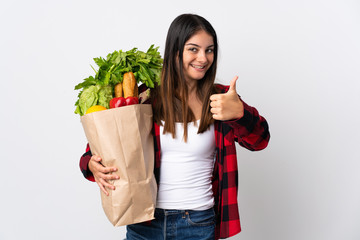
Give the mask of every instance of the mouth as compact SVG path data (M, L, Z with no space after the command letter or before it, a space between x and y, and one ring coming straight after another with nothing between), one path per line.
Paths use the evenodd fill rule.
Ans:
M201 69L199 70L204 69L205 69L205 65L198 65L190 64L193 68L197 69Z

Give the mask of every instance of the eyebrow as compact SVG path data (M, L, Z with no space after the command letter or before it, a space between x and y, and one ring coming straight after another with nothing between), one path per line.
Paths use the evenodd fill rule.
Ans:
M201 47L199 45L192 43L188 43L184 45L190 45L198 47ZM206 48L209 48L214 47L214 45L211 45Z

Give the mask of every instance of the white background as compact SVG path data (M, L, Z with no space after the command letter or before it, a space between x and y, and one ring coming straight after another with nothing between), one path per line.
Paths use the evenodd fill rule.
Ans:
M359 124L360 82L360 3L356 0L314 0L292 1L281 0L223 1L84 1L69 1L21 0L17 1L3 1L0 5L1 116L0 133L1 159L0 240L23 239L123 239L126 230L122 227L116 229L108 222L101 207L98 186L83 179L78 166L80 155L84 152L86 141L78 116L73 113L77 94L73 87L94 72L89 65L94 65L92 58L106 55L115 50L128 50L135 46L144 51L154 42L163 54L166 33L171 22L177 15L188 12L200 14L209 20L217 31L220 47L218 82L228 84L234 75L239 75L237 91L248 104L255 106L268 121L272 137L268 149L253 153L238 147L239 176L239 204L243 232L232 239L253 240L360 240L360 128Z

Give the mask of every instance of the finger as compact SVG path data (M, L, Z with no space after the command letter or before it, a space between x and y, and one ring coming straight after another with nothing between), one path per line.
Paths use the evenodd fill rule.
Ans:
M210 103L210 107L213 108L220 106L219 105L219 101L211 101Z
M92 160L96 162L101 162L102 158L101 160L101 157L94 155L93 155L90 160Z
M105 187L112 190L115 190L115 186L106 181L105 179L101 178L100 178L99 182Z
M212 101L216 101L220 99L222 94L214 94L210 96L210 100Z
M230 82L230 86L228 92L231 91L235 91L236 93L236 82L238 78L238 76L235 76Z
M94 166L95 170L99 172L103 173L107 174L105 173L116 172L118 169L115 167L107 167L100 163L100 162L95 161L94 160L92 165Z
M217 108L211 108L210 111L212 114L216 114L219 113L219 109Z
M213 119L217 120L221 120L220 117L220 115L215 113L214 115L213 113Z
M104 167L101 165L103 167L99 167L98 170L103 173L106 174L110 173L118 171L117 170L117 168L115 167Z
M108 197L109 195L109 194L106 190L105 188L101 183L97 182L97 183L103 193L104 192Z
M119 176L118 176L114 174L102 174L100 177L106 180L115 180L119 179Z

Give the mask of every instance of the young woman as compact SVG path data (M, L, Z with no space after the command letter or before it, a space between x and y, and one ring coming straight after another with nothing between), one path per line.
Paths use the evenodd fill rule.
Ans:
M216 32L209 22L201 16L190 14L179 15L172 23L167 34L161 84L152 90L151 98L147 101L153 105L154 115L155 174L159 188L155 215L155 219L148 223L140 223L127 226L127 239L194 239L198 240L226 238L241 232L237 199L237 186L238 178L235 142L252 151L264 149L267 145L270 137L266 120L260 115L256 109L246 104L236 93L236 76L232 79L229 86L214 84L216 74L218 47ZM85 178L96 182L104 193L115 188L107 180L118 179L115 168L101 166L101 156L92 156L89 147L86 153L81 157L80 166ZM139 91L144 91L146 86L140 86Z

